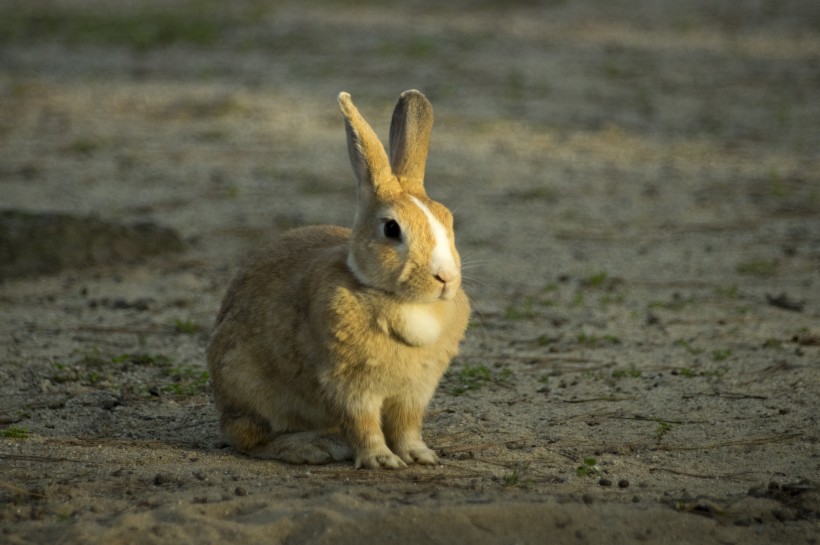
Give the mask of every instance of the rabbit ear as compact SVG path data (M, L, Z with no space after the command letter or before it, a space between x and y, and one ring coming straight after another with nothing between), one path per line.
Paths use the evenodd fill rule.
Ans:
M425 167L429 148L430 138L433 122L433 113L431 104L423 94L416 90L408 90L401 94L392 116L390 132L390 160L393 172L402 185L409 183L423 186Z
M339 107L345 118L345 124L349 157L355 174L358 180L360 191L369 189L376 192L387 189L392 177L390 166L385 150L374 131L361 115L351 99L349 93L343 92L338 95Z

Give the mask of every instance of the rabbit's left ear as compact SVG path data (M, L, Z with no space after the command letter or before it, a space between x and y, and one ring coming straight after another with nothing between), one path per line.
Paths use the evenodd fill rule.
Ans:
M393 173L405 189L415 185L423 188L425 168L428 153L433 120L433 113L431 104L423 94L416 90L408 90L401 94L392 116L390 131L390 161Z
M338 95L338 103L345 119L345 125L347 137L347 145L351 164L358 181L359 195L377 194L390 190L398 190L398 186L392 187L395 183L384 148L372 128L364 119L352 101L348 93L343 92Z

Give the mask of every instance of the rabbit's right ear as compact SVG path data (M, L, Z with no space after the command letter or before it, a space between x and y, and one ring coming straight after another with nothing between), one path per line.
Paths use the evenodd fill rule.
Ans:
M423 188L424 176L433 122L433 111L430 102L419 90L409 90L402 93L395 107L391 121L390 136L390 160L393 172L404 188L415 185Z
M361 115L351 99L349 93L343 92L338 95L338 103L345 120L349 158L358 182L360 197L371 192L380 193L389 190L389 186L395 183L387 156L383 146L374 131Z

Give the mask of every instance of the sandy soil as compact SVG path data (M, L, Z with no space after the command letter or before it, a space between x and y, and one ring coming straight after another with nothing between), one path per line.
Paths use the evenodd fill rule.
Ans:
M812 0L773 2L583 1L447 3L290 3L237 2L228 10L211 1L117 3L67 0L48 2L4 2L0 9L0 199L3 208L92 215L116 223L154 222L180 232L187 249L147 260L3 281L0 295L0 543L361 543L362 535L374 543L817 543L820 526L820 449L820 4ZM356 471L349 464L297 467L247 459L226 448L219 435L203 360L207 337L222 294L245 252L292 226L319 223L351 224L355 196L335 94L347 89L383 138L397 93L414 86L428 93L437 115L428 173L429 193L453 209L475 314L462 353L440 386L426 419L425 438L442 456L443 465L390 472Z

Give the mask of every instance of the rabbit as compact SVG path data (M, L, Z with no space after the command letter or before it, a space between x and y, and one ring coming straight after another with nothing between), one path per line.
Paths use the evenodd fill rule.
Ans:
M347 93L338 94L338 103L344 118L349 156L357 182L357 207L352 229L333 226L310 226L287 231L249 260L230 284L218 314L208 349L208 364L223 434L235 449L250 456L298 464L321 464L352 459L356 468L393 469L412 464L438 464L437 454L424 443L421 433L424 412L445 370L459 351L470 317L470 304L461 284L461 261L455 246L451 211L425 194L424 176L433 119L431 104L421 92L411 89L401 94L393 113L390 130L390 157Z

